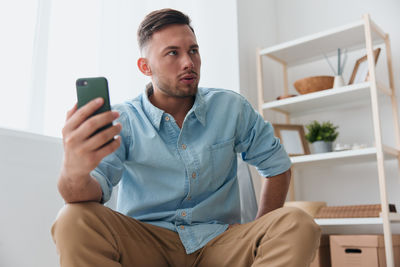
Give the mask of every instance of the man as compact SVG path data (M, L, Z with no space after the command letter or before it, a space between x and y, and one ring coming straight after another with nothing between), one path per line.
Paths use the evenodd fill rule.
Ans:
M138 31L139 46L143 56L137 61L140 71L151 78L151 84L142 95L115 107L115 111L87 118L102 105L102 100L96 100L77 110L76 106L68 112L63 134L65 155L58 185L61 194L67 204L60 213L51 231L63 266L293 266L308 266L311 261L319 240L320 230L310 217L298 209L282 208L290 181L290 161L278 139L273 136L272 126L264 121L243 97L231 91L198 87L201 61L196 37L187 16L176 10L164 9L149 13L141 24ZM236 156L238 152L246 162L256 166L261 174L268 178L262 188L259 211L253 222L240 225L240 210L238 186L236 174L237 167ZM112 188L119 183L118 213L99 204L109 200ZM115 120L119 123L92 137L95 130ZM102 146L116 134L121 134L112 143Z

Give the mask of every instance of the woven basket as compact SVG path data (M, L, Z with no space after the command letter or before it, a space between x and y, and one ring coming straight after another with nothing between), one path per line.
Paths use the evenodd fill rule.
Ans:
M286 207L295 207L301 209L313 217L318 213L319 209L326 206L326 202L308 201L286 201L284 205Z
M298 80L293 84L295 88L299 94L306 94L323 90L332 88L333 86L334 80L334 76L315 76L311 77L308 77Z

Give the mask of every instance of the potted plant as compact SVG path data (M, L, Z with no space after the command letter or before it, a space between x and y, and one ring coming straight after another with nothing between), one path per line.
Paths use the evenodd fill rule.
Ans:
M318 153L331 152L332 150L332 144L336 139L339 134L336 130L337 130L338 126L334 126L330 121L320 123L314 120L314 121L306 125L305 126L308 131L305 137L307 141L313 144L314 149L314 153Z

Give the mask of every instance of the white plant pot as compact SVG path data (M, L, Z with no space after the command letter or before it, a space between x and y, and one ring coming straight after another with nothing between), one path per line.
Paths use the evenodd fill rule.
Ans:
M314 149L314 153L321 153L332 152L333 150L333 142L317 141L316 141L312 143Z

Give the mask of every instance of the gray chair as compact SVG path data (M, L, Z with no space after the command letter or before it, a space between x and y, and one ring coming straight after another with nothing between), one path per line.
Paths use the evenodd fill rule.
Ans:
M248 164L243 161L239 155L238 157L238 168L237 172L239 187L240 200L241 210L241 224L246 223L254 220L256 216L258 210L258 206L254 187L253 182L249 168Z
M238 168L237 172L239 188L240 199L241 213L241 224L246 223L254 220L257 213L258 207L254 187L253 182L249 168L248 164L243 161L238 154ZM105 205L111 209L115 209L117 205L118 185L113 190L111 198Z

